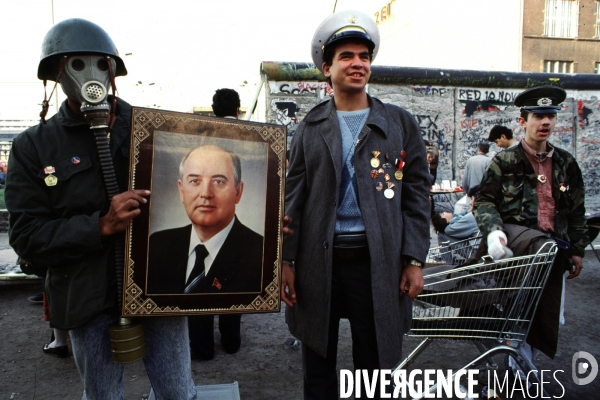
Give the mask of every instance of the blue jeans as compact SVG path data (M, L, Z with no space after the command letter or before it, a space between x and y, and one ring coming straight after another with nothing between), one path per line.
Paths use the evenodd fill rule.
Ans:
M157 399L196 399L195 387L191 374L191 364L187 321L186 317L154 317L137 320L143 324L146 346L146 354L144 362L148 377ZM113 363L112 358L109 331L110 326L118 321L118 316L101 315L82 327L69 331L71 340L75 362L84 385L83 399L92 400L121 400L124 396L124 365Z

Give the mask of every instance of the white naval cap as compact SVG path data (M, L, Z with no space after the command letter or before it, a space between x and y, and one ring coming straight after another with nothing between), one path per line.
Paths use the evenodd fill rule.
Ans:
M373 44L373 60L379 50L380 38L379 30L373 18L367 14L354 10L344 10L333 14L327 17L319 26L315 32L311 45L311 55L316 68L323 72L322 68L323 60L323 53L326 46L340 40L352 38L363 39Z

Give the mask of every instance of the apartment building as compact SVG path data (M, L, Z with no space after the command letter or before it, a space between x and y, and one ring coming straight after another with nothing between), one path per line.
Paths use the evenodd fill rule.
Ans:
M596 0L524 0L523 19L522 71L535 72L566 73L593 73L600 74L600 1Z

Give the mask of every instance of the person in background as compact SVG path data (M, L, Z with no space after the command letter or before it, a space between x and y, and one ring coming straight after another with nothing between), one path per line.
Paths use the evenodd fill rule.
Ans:
M496 125L490 130L488 138L488 142L495 143L495 145L501 148L505 149L510 148L514 146L519 143L513 137L513 131L507 127L499 125Z
M214 358L214 316L189 316L188 319L190 342L191 358L201 360L210 360ZM224 351L229 354L233 354L237 352L241 345L241 337L240 333L241 325L241 314L224 314L218 316L219 322L219 331L221 335L221 345ZM237 119L239 114L239 110L241 103L238 93L232 89L218 89L213 96L212 108L215 116L222 118Z
M438 161L439 157L439 150L434 146L432 142L424 139L424 142L426 146L426 154L429 171L430 179L430 186L434 186L436 181ZM430 194L429 198L430 202L430 210L432 216L435 208L434 198Z
M435 144L429 140L423 139L426 146L427 158L428 163L429 167L429 172L432 176L432 181L431 185L433 186L435 184L437 177L437 170L439 162L439 150Z
M437 168L433 168L433 172L431 165L435 162L437 154L434 148L430 147L431 148L427 148L426 153L427 160L429 169L430 179L431 177L430 186L433 186L435 183L437 171Z
M467 195L471 190L471 189L479 185L484 174L491 160L488 155L490 145L486 142L480 142L477 146L477 154L469 159L466 164L462 180L462 186ZM466 203L470 204L471 202L470 198L468 198Z
M460 213L456 214L445 211L433 214L431 221L435 231L438 233L438 242L453 242L477 236L479 229L472 211L473 204L478 188L474 186L468 196L472 199L470 204L471 208Z

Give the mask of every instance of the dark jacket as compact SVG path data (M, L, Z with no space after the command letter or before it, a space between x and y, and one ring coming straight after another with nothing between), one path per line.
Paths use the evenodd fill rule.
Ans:
M474 215L484 238L493 230L502 229L503 224L508 223L524 226L533 229L538 229L538 202L536 189L537 175L524 152L523 145L521 143L497 154L490 163L483 177L474 207ZM583 256L585 247L589 244L589 239L585 216L585 190L580 169L574 157L566 151L555 147L552 159L552 179L547 183L552 184L552 192L556 207L555 236L567 241L572 245L568 255Z
M429 245L429 179L424 144L417 124L413 116L403 109L369 97L370 112L367 120L359 135L359 141L354 154L354 166L358 189L358 197L370 251L373 301L377 341L382 369L392 367L401 357L402 334L410 329L411 303L409 297L399 297L399 285L404 259L410 257L424 262ZM335 225L342 171L342 140L333 100L315 106L298 126L291 143L290 165L286 181L286 214L292 217L293 236L284 238L283 259L295 260L295 285L298 303L286 309L286 320L292 334L324 357L327 350L328 323L331 298L332 256ZM389 154L389 161L392 165L403 149L406 153L403 180L394 180L394 167L386 170L395 186L393 199L386 198L383 191L376 190L377 183L384 180L383 173L373 179L370 161L374 151L381 151L380 160L385 163L385 153Z
M202 281L195 293L260 292L263 262L263 237L244 225L236 218L231 230L212 264L208 274ZM147 289L147 294L183 294L185 286L189 244L192 224L183 227L155 232L150 237L149 247ZM213 284L216 278L221 286Z
M39 266L48 268L45 285L50 305L50 325L55 328L70 329L78 327L92 320L101 313L116 312L117 297L115 281L115 266L113 250L114 237L100 237L98 219L108 211L109 205L94 136L87 123L77 118L69 109L65 101L57 114L47 121L24 131L14 140L9 163L5 198L9 216L9 242L21 258ZM111 132L111 149L120 191L127 189L129 146L129 125L131 110L128 104L120 100L117 104L117 119ZM48 186L44 180L49 174L43 170L47 167L53 167L57 182L55 186Z
M589 244L589 236L585 216L585 190L580 169L574 157L567 151L555 147L552 159L552 177L546 184L552 184L552 193L556 208L554 236L570 243L569 251L559 251L547 282L527 341L550 357L554 357L557 348L561 292L564 272L571 268L571 255L583 256L585 247ZM474 213L478 224L484 238L493 230L501 229L510 234L505 225L512 224L538 230L537 174L526 155L522 143L496 154L485 173L474 206ZM513 244L509 235L509 245Z

